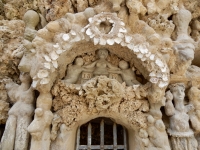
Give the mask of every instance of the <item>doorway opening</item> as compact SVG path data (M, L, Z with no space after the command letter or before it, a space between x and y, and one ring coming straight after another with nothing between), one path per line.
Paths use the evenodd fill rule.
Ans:
M78 128L77 134L76 145L76 150L122 150L127 150L127 133L126 129L122 126L118 124L117 124L110 119L108 118L97 118L92 120Z

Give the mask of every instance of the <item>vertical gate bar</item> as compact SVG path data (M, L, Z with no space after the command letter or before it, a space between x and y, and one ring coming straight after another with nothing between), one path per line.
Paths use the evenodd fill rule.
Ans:
M123 130L124 142L124 150L127 150L127 138L126 140L127 136L126 134L126 130L123 126Z
M100 149L103 150L104 150L104 121L102 118L100 125Z
M76 150L79 150L80 140L80 127L78 127L77 135L76 146Z
M87 142L88 150L91 150L91 144L92 140L91 133L91 127L92 129L91 123L89 123L88 128L88 138Z
M115 122L113 125L113 150L117 150L117 126Z

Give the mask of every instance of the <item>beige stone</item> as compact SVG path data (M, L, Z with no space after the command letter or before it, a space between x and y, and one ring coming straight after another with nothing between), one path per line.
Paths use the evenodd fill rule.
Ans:
M69 0L36 0L32 1L22 0L18 1L0 0L0 112L0 124L5 124L5 130L0 145L0 149L5 150L13 149L18 150L72 150L76 148L76 133L80 126L95 118L102 117L110 118L127 129L127 142L129 150L177 150L181 149L196 150L200 148L199 118L200 70L199 66L200 24L200 6L198 0L175 0L171 1L161 0Z

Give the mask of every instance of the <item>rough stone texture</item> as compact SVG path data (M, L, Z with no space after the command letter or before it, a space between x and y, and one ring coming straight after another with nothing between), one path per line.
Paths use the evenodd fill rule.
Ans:
M129 150L152 150L195 150L200 149L200 112L199 108L200 102L199 98L200 94L200 51L200 2L196 0L77 0L35 0L31 1L23 0L0 0L0 124L5 124L5 130L0 144L1 150L29 150L70 150L75 149L76 134L78 127L94 118L101 117L108 117L127 128L129 140ZM26 81L19 78L20 74L29 76L32 78ZM32 118L36 106L34 120ZM32 137L30 142L29 133Z

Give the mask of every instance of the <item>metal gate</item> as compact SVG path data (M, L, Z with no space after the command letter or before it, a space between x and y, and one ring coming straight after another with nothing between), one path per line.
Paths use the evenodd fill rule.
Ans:
M127 150L127 140L126 129L120 125L117 124L111 121L110 119L106 118L96 118L98 119L91 120L89 123L85 124L85 125L87 129L85 130L81 130L81 127L79 127L77 133L76 150L106 150L110 149L117 150ZM94 126L94 122L100 125L99 136L98 135L99 141L99 145L93 145L92 143L92 139L99 134L97 133L95 134L92 130ZM107 123L112 123L112 131L113 135L106 135L109 134L109 132L108 130L106 134L105 132ZM106 145L105 137L107 136L108 138L108 136L112 137L112 144ZM82 144L80 141L81 137L83 134L84 133L82 132L87 132L87 138L85 133L85 144ZM120 142L117 136L119 131L120 133L121 131L120 140L124 140ZM118 130L121 126L121 130L120 131ZM118 146L118 142L120 143ZM123 138L121 137L122 135L123 137ZM86 142L87 140L87 144Z

